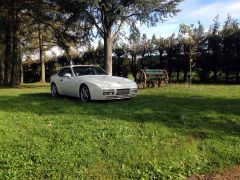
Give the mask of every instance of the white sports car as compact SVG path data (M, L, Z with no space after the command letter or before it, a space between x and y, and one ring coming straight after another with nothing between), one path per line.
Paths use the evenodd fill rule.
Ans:
M51 94L55 97L59 95L64 95L76 97L80 98L82 102L87 102L91 100L103 100L122 99L131 98L136 96L137 92L137 86L135 82L131 80L124 78L115 76L111 76L107 74L104 70L97 66L89 65L75 65L71 66L64 67L56 74L51 76L50 80L51 88Z

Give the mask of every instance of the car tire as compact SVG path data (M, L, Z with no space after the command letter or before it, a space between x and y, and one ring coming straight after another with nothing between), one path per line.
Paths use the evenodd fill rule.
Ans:
M79 91L80 98L80 99L83 103L87 103L92 100L91 99L89 88L85 85L81 85L80 90L79 89L80 92Z
M51 95L54 97L58 97L59 95L57 87L55 83L52 83L51 86Z

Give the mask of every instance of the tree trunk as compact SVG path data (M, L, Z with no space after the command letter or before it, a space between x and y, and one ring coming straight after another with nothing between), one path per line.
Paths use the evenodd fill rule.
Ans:
M104 47L105 63L105 71L111 75L112 75L112 43L113 45L112 39L111 30L110 27L104 35Z
M172 69L170 67L168 75L169 77L169 83L173 82L172 81Z
M39 48L39 58L41 65L41 78L40 82L46 83L44 82L46 82L45 77L45 63L43 59L43 38L41 28L39 23L38 25L38 32Z
M177 70L177 84L179 81L179 76L180 72L181 71Z
M162 61L163 57L162 54L163 54L161 49L160 51L159 49L159 68L163 67L162 66Z
M236 66L236 81L238 84L239 80L239 66L240 65ZM237 53L237 60L239 64L240 58L240 49L239 44L238 42Z
M118 56L118 61L117 72L118 76L122 75L120 73L120 68L121 64L120 63L121 58L118 54L117 58Z
M21 55L20 48L20 28L19 15L17 10L15 10L15 1L13 1L11 5L12 7L12 35L13 33L12 37L13 43L12 45L13 49L12 63L11 72L11 86L14 87L18 86L20 84L21 66L21 60L20 53Z
M2 11L0 13L0 25L1 23L0 30L0 86L2 86L4 82L4 68L5 52L5 40L6 26L5 28L6 24L6 13L4 8L2 8Z
M218 80L217 73L216 67L213 72L214 74L214 81L216 84Z
M137 80L137 75L136 62L136 55L132 55L132 59L131 68L131 72L134 78L135 83Z
M189 84L191 87L192 81L192 56L191 53L192 55L191 50L190 48L189 62Z
M229 81L229 71L227 69L225 73L226 75L226 83L230 82Z
M4 67L5 53L5 46L4 41L1 42L0 40L0 86L3 85L4 81ZM4 39L2 30L0 33L1 37L0 38L3 40Z
M3 60L4 58L4 53L3 55L1 48L2 50L2 45L0 48L0 86L3 85L4 80L3 82L4 78L4 72L3 74L4 70Z
M145 55L143 54L142 53L141 66L143 70L144 68L144 59Z
M171 65L172 54L168 53L168 66L167 64L169 75L169 83L171 83L172 79L171 80L172 70L172 63Z
M21 61L21 79L20 83L24 83L24 78L23 65Z
M66 48L65 50L67 61L68 64L71 65L73 64L72 59L70 53L70 47Z
M5 53L4 70L4 86L6 86L10 85L10 79L11 75L10 72L11 68L12 54L13 54L12 49L12 16L11 14L12 8L10 0L8 0L7 9L6 27L5 32L5 42L6 44L5 49Z
M239 80L239 70L236 70L236 81L238 84Z
M184 73L184 83L188 82L187 81L187 70L185 68Z

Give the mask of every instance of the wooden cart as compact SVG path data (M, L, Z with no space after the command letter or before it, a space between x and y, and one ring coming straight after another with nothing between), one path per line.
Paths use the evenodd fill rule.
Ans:
M169 80L168 73L166 70L160 69L144 69L146 70L141 69L138 74L137 77L137 83L139 88L147 88L145 87L152 88L157 86L159 87L163 86L167 86Z

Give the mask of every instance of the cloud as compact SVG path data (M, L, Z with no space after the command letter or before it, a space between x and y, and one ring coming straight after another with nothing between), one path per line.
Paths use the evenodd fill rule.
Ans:
M173 32L177 34L179 26L182 23L189 24L187 25L193 24L197 24L198 19L204 26L207 30L212 23L213 23L213 20L218 14L222 25L226 19L229 13L233 18L240 20L240 1L238 0L224 0L226 1L220 0L185 0L184 2L180 4L179 8L183 10L176 16L167 20L167 22L163 23L158 23L158 25L154 27L150 28L148 28L145 26L140 27L141 33L146 33L149 38L154 34L158 36L169 37Z
M232 2L226 1L228 2L223 2L213 3L200 8L193 11L189 14L191 17L195 18L199 18L199 17L203 18L207 18L215 16L218 14L221 15L226 15L230 13L232 16L239 17L240 15L240 1L236 2Z
M194 0L191 1L185 1L185 2L182 6L183 11L181 12L177 18L183 20L187 22L191 22L192 23L198 21L196 20L200 20L204 25L209 26L217 15L219 15L221 23L222 22L223 23L226 19L229 13L233 18L235 18L239 20L240 18L240 2L239 0L217 1L216 0L211 2L208 1L200 3L200 1Z
M160 23L156 26L152 27L142 26L140 29L141 33L145 33L149 39L150 38L151 38L154 33L158 38L159 36L164 37L168 37L172 35L172 33L177 31L179 27L179 22L166 22L164 23Z

